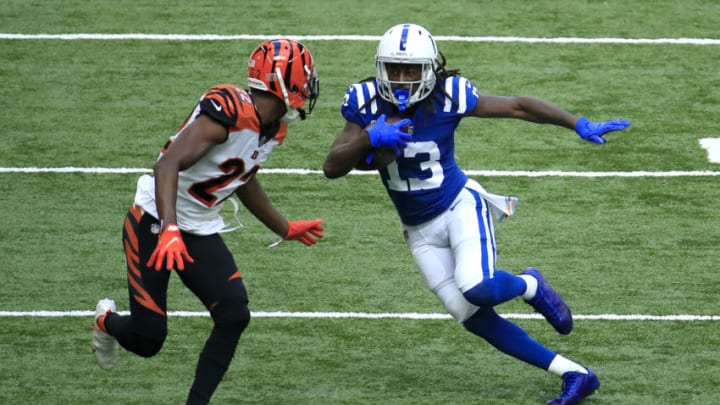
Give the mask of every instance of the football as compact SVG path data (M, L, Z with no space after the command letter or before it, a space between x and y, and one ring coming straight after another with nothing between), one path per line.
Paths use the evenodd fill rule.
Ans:
M397 116L387 116L385 120L386 123L393 124L401 121L409 117ZM407 133L411 133L412 124L406 126L401 128L402 131ZM374 125L374 123L370 125Z
M356 164L356 169L363 170L376 170L384 167L395 160L397 156L392 148L383 148L381 149L373 149L374 153L373 159L369 164L365 162L365 156ZM397 116L387 116L385 122L389 124L396 123L405 119L405 117ZM401 128L402 132L411 133L412 124ZM375 125L375 121L367 127L371 128Z

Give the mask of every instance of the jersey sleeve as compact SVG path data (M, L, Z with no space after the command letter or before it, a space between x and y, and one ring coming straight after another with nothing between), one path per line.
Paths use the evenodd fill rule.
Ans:
M447 113L465 115L469 114L475 107L479 98L479 92L473 82L466 78L461 76L449 76L443 84L443 90L446 95L442 104L442 112Z
M239 91L235 86L229 85L220 85L212 88L204 94L199 103L201 113L205 114L229 129L237 125L239 119L242 114L245 107Z
M477 103L480 96L479 91L473 82L466 78L465 89L467 102L468 106L465 114L470 113L475 107Z
M368 126L374 120L378 118L377 104L377 100L373 100L375 93L375 88L372 82L364 82L350 85L344 97L343 103L341 106L341 114L347 121L352 122L364 128Z

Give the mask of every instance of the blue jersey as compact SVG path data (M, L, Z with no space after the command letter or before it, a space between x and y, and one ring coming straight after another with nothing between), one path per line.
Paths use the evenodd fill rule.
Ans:
M410 225L417 225L426 222L447 210L464 186L468 178L455 162L454 143L454 132L462 118L475 107L480 94L471 81L461 76L452 76L439 84L445 91L437 87L428 98L420 102L414 110L412 117L412 139L397 159L386 167L379 170L384 185L403 223ZM347 120L365 128L382 114L399 115L395 106L377 97L377 86L375 80L350 85L340 111Z

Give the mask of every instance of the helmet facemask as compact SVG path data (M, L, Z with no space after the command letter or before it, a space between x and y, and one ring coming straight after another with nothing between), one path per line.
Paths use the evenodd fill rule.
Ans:
M388 71L388 64L394 64L400 62L386 62L378 59L377 64L377 74L378 92L382 98L398 106L399 110L403 111L408 107L413 105L429 96L435 87L436 80L434 64L430 62L419 64L411 63L421 67L421 76L419 80L413 81L394 81L390 79Z
M307 115L311 114L319 95L319 81L315 72L306 71L308 75L312 75L304 87L300 91L306 94L305 99L307 100L308 112L301 108L293 108L290 102L289 95L279 68L276 68L275 74L280 87L287 110L286 114L281 119L282 122L289 124L295 121L299 118L304 121Z

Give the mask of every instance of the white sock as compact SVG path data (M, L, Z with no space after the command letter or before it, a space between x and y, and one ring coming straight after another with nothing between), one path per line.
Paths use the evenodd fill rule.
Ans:
M556 355L552 361L548 369L549 372L556 375L560 377L567 372L579 372L584 374L588 373L586 368L560 355Z
M527 286L525 291L522 295L522 297L525 301L532 299L535 295L537 290L538 282L536 278L526 274L522 274L524 275L519 275L526 283Z

